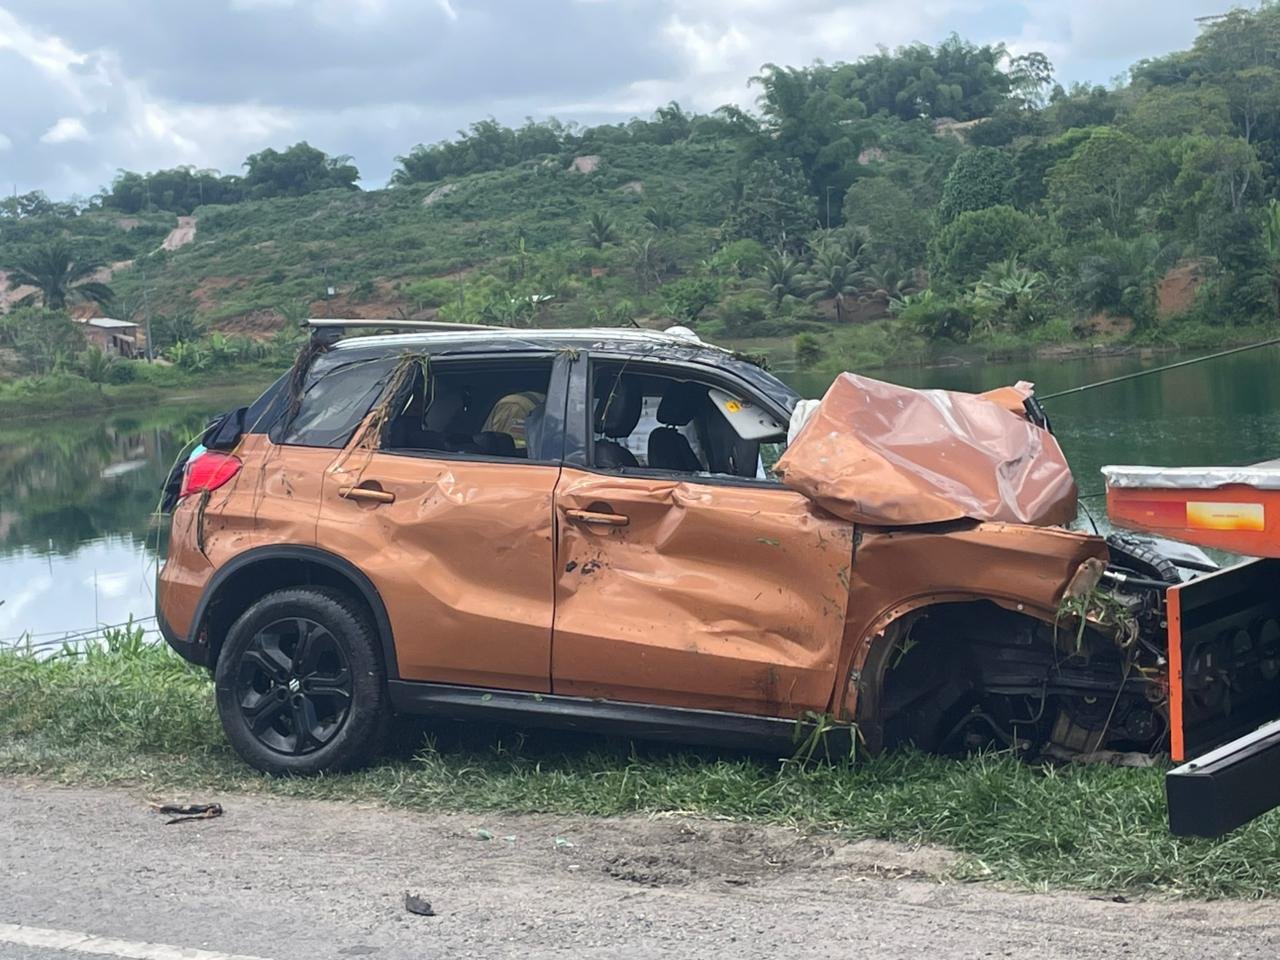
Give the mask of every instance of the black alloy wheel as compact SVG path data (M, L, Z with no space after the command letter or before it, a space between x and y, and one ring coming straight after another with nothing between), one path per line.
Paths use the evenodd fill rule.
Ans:
M366 607L348 594L326 586L283 587L262 597L246 608L227 631L215 668L215 689L218 711L229 741L241 758L258 769L274 775L306 775L350 769L364 764L381 749L391 716L381 642Z
M237 688L238 705L249 729L263 745L278 752L294 755L309 754L329 743L345 723L352 703L352 678L350 666L341 645L324 625L305 617L293 617L273 622L256 632L241 657Z

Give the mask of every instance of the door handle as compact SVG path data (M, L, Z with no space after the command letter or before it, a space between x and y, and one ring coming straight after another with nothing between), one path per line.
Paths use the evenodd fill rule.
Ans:
M576 509L567 509L566 516L573 521L588 524L621 527L629 524L629 517L619 514Z
M340 497L355 500L364 500L382 503L393 503L397 497L393 492L367 487L356 487L348 486L340 488L338 492Z

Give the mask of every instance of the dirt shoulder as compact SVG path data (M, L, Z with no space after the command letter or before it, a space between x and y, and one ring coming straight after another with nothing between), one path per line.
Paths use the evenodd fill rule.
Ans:
M776 827L747 826L676 816L655 818L417 813L350 804L275 799L243 794L189 798L224 802L223 818L167 826L146 801L188 798L146 796L140 789L67 788L0 780L0 861L7 889L0 899L0 923L72 930L269 958L462 956L534 958L548 956L645 957L873 955L879 958L1004 956L1037 957L1274 957L1280 949L1280 902L1115 902L1076 894L1030 895L946 880L950 857L944 852L879 843L848 843ZM406 890L427 898L438 915L421 918L403 909Z

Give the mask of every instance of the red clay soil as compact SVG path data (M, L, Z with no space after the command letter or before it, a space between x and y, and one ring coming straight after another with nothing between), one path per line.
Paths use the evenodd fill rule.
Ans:
M1157 284L1157 313L1160 319L1168 319L1187 313L1194 305L1197 292L1206 279L1205 261L1199 259L1183 260L1174 265Z

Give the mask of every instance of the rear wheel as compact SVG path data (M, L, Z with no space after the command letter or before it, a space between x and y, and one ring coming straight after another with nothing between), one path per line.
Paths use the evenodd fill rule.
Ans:
M275 775L302 775L348 769L366 762L380 747L389 713L384 673L374 630L363 610L342 593L325 588L299 587L273 591L250 606L230 628L215 670L216 701L223 727L236 752L250 765Z

